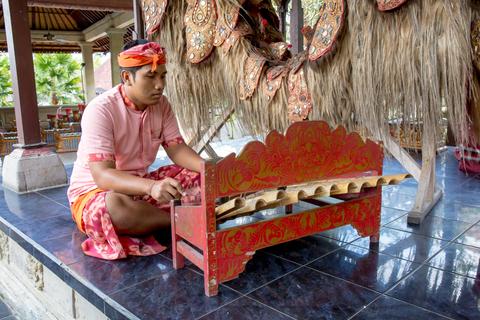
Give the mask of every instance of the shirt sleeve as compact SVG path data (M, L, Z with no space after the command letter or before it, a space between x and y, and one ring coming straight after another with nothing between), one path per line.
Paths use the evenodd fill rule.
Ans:
M165 149L174 145L180 144L184 142L184 140L180 133L177 120L174 114L170 104L166 101L165 109L163 117L163 131L162 133L163 139L162 145Z
M109 114L104 106L97 104L93 104L86 108L81 120L82 132L81 141L82 139L82 153L87 156L87 161L91 162L94 161L115 161L114 152L114 145L113 122L111 115Z

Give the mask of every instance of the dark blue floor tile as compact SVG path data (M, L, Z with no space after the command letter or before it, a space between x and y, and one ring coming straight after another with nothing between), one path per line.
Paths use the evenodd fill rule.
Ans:
M321 232L316 235L318 235L329 238L337 240L343 242L348 243L352 241L356 240L360 238L360 236L356 230L355 228L354 228L350 225L346 225L341 227Z
M375 290L381 292L386 291L420 265L409 261L382 254L377 252L358 247L349 245L321 258L308 265L310 267L323 272Z
M386 195L382 197L382 206L385 207L402 210L406 211L410 211L412 208L414 204L415 200L415 195L408 195L401 193L397 193L393 192Z
M458 319L480 319L480 310L478 306L478 302L480 298L480 281L466 277L460 276L449 272L426 266L424 266L402 281L391 291L386 293L393 297L419 306L436 313Z
M451 192L449 196L448 200L452 202L456 202L464 205L480 207L480 193L476 192L471 192L468 190L464 190L463 188L459 188L455 193Z
M480 248L452 243L443 249L436 255L426 263L429 265L444 270L456 273L460 275L467 276L480 279Z
M469 191L470 192L474 192L480 194L480 179L476 178L477 177L473 177L470 179L462 185L462 188Z
M401 193L406 195L415 196L418 188L418 185L415 183L407 183L408 180L398 185L393 185L387 188L383 186L383 195L388 195L391 193Z
M443 320L450 319L445 317L407 303L387 296L383 296L368 306L353 318L351 320L377 320L381 319L396 320L410 320L414 319L423 320Z
M459 189L463 189L463 188L465 184L466 183L471 180L471 177L463 175L458 176L456 175L450 176L452 175L442 176L437 175L436 178L436 183L438 187L446 192L450 193L451 192L458 192Z
M37 242L46 240L59 238L67 235L71 235L75 231L76 227L70 216L66 215L62 215L60 216L52 217L44 219L40 222L36 220L21 223L17 224L17 228L26 235L32 239Z
M251 299L247 297L243 297L199 319L206 320L221 320L254 319L260 319L283 320L292 319L292 318L268 307Z
M245 294L277 278L282 276L298 267L298 265L262 252L257 252L247 264L244 272L240 274L239 278L232 280L223 284L241 293Z
M11 310L9 308L4 302L0 300L0 318L6 317L12 314Z
M134 285L149 279L160 276L173 270L172 263L160 255L141 257L132 257L125 259L114 261L108 261L90 257L85 257L79 262L68 265L75 273L84 279L89 281L92 285L108 294Z
M354 314L358 311L365 305L373 301L378 294L373 291L321 273L306 267L302 268L260 289L253 292L249 296L273 308L296 318L307 319L346 319Z
M62 187L50 189L39 191L40 194L61 204L65 206L69 207L69 202L67 196L67 192L68 186L64 186L66 187Z
M386 227L409 232L439 239L450 241L464 232L473 224L454 220L449 220L439 217L431 215L427 216L420 225L412 224L408 224L407 221L408 217L406 215L386 225Z
M301 264L305 264L310 262L341 247L344 243L330 238L315 236L309 236L265 249L265 251L276 256Z
M406 215L407 213L406 211L395 209L384 207L382 207L381 212L381 225L385 225L401 217Z
M457 202L451 201L444 195L443 199L438 203L437 203L429 214L430 215L441 217L446 219L462 221L470 223L476 223L480 221L480 207L471 206Z
M80 260L84 258L85 256L81 248L81 244L86 238L86 236L75 228L70 234L68 234L60 238L52 239L43 241L39 241L39 244L49 252L63 263L67 265L71 264Z
M431 257L442 249L448 242L411 233L393 229L382 227L380 234L380 241L378 245L370 245L368 238L362 238L353 242L351 244L376 251L410 261L418 263L423 263L427 258Z
M478 223L468 230L462 235L457 239L456 238L455 242L480 248L480 224Z
M31 222L35 220L42 221L47 218L62 215L70 216L70 210L61 205L36 193L32 193L21 195L19 195L14 192L6 189L4 192L0 192L0 211L3 218L9 222L15 224L25 222Z
M226 287L222 286L219 289L219 295L212 297L208 297L204 295L203 277L187 269L182 269L169 272L111 295L112 298L141 319L190 319L197 318L221 307L239 296L238 294Z

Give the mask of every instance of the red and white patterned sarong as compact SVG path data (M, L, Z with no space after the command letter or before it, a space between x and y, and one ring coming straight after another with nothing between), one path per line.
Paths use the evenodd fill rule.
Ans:
M106 196L109 191L97 191L86 203L82 213L82 223L85 232L88 237L82 244L82 248L85 254L94 257L110 260L125 258L129 255L144 256L156 254L161 252L167 248L157 242L153 236L141 237L143 238L119 235L116 233L106 206ZM169 165L147 174L143 177L154 180L161 180L167 177L173 178L180 182L183 188L189 191L190 195L200 192L200 175L196 173L175 165ZM137 201L145 201L163 210L168 214L170 210L169 204L160 204L150 196L134 196L133 199Z

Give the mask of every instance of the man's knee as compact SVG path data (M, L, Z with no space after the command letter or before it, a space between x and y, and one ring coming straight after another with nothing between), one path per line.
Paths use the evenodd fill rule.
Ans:
M126 195L115 193L110 193L107 195L106 202L107 208L111 218L113 224L116 230L122 232L131 230L135 226L136 222L134 221L135 216L132 212L132 204L133 200Z

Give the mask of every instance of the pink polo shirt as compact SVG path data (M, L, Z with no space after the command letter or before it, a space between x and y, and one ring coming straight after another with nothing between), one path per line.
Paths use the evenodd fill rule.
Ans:
M92 176L88 165L88 161L114 160L117 169L141 176L147 173L148 168L155 160L160 144L165 147L183 142L176 119L167 98L163 96L158 104L147 107L143 112L127 106L118 85L92 100L84 111L81 123L82 133L73 170L70 181L70 186L67 193L70 203L74 202L80 195L97 188Z

